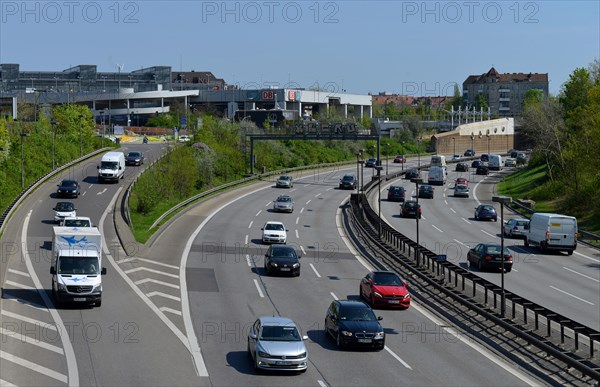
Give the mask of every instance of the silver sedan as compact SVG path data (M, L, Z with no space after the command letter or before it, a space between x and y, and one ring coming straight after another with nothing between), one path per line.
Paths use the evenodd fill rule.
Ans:
M294 203L291 197L287 195L281 195L277 197L277 198L274 202L273 206L273 210L277 212L287 212L292 213L294 209Z

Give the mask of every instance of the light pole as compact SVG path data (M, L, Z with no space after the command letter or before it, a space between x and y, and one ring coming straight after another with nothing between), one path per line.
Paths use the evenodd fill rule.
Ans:
M84 156L83 155L82 139L83 121L84 116L82 115L79 116L80 120L80 157Z
M379 165L374 167L377 169L378 187L378 237L381 238L381 171L383 167Z
M405 153L406 151L404 147L405 142L403 141L401 142L402 148L402 157L403 155L402 164L402 173L404 170L404 165L406 161L406 155Z
M453 155L456 155L456 138L454 137L452 137L453 143Z
M489 158L490 152L490 144L491 136L489 132L487 133L486 134L488 145L488 151L487 153Z
M501 251L500 255L501 261L501 316L504 317L505 315L505 297L504 274L505 270L504 247L504 233L503 226L504 228L503 215L503 209L505 204L510 204L512 201L512 197L506 196L493 196L491 201L500 203L501 207L501 228L500 232L501 236Z
M471 149L474 156L475 153L474 144L475 135L472 133L470 137L471 139L472 145Z
M410 180L416 184L416 194L417 212L415 217L416 219L416 241L417 245L415 249L416 253L417 268L418 267L420 266L420 261L419 250L420 246L419 233L419 222L420 218L419 207L419 184L422 183L423 179L419 177L420 178L414 178Z
M55 128L57 124L57 122L53 120L53 121L50 122L52 126L52 170L56 169L55 168Z
M359 150L356 154L357 158L357 179L361 178L360 177L360 173L359 169L360 163L360 157L362 154L363 153ZM361 181L357 182L357 194L361 193L360 192L360 182Z
M386 158L386 177L388 174L388 166L389 150L389 143L385 143L385 145L386 153L384 157Z

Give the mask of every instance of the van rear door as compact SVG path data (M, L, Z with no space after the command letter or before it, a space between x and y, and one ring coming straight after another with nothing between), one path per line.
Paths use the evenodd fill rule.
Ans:
M549 235L549 239L548 243L551 245L566 246L572 246L575 244L576 222L574 219L564 217L550 217L548 227Z

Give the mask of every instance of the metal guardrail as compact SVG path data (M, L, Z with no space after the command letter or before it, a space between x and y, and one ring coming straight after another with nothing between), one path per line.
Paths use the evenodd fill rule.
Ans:
M438 254L422 246L417 247L416 243L396 230L379 217L371 207L364 192L359 195L353 195L352 212L357 222L365 224L373 230L377 230L381 221L381 239L376 235L371 236L373 240L396 254L394 259L412 272L428 280L432 285L440 288L449 296L545 352L592 378L600 381L600 366L598 360L600 333L511 292L505 292L506 310L511 317L502 316L499 311L502 288L450 262L437 260ZM376 177L364 187L367 193L377 185ZM536 332L560 341L560 346L542 338ZM587 359L581 356L582 344L589 348ZM565 350L567 340L574 350ZM410 265L400 258L408 258ZM539 326L545 325L545 333Z
M0 215L0 235L2 234L6 221L11 217L12 213L26 196L49 178L82 161L112 148L101 148L74 160L61 166L58 166L53 170L45 174L37 179L22 191L9 205L2 215Z

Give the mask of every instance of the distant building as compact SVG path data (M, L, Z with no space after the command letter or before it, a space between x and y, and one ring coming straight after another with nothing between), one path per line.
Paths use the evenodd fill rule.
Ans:
M477 101L477 96L480 94L484 96L490 109L491 114L501 117L518 117L522 114L524 98L527 91L531 89L535 89L541 91L546 98L548 96L549 90L548 74L528 73L509 73L503 74L499 73L493 66L488 72L481 75L470 75L463 83L463 103L470 107L475 106Z

